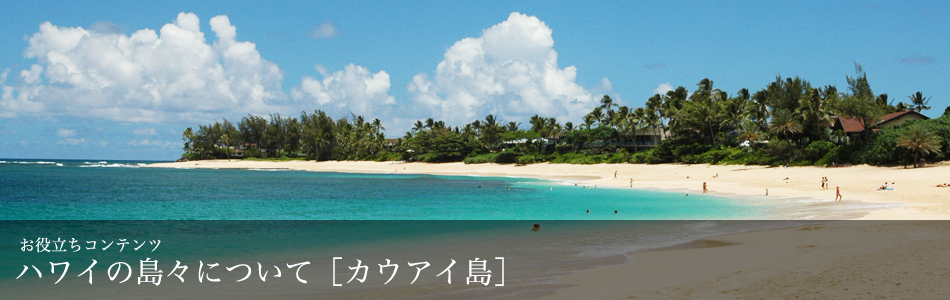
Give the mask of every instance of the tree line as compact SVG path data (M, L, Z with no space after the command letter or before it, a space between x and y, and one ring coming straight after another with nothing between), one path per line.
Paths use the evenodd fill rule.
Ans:
M271 114L269 119L251 115L242 118L236 126L227 120L184 130L183 136L185 157L190 159L227 158L240 151L243 158L334 160L397 160L430 162L503 163L525 164L539 162L572 163L717 163L782 165L829 165L834 163L911 164L944 159L950 139L950 106L942 117L931 120L916 121L875 131L875 125L888 113L912 110L919 112L930 109L929 98L918 92L896 102L885 94L874 94L868 82L867 75L857 63L854 77L846 76L848 87L842 92L832 85L814 86L805 79L776 76L775 80L756 92L743 88L733 95L714 87L713 80L702 79L692 93L682 86L663 94L654 94L640 107L632 108L620 105L607 95L601 98L599 105L583 116L580 125L534 114L526 124L512 121L506 122L493 115L459 126L447 126L444 122L430 118L418 121L401 138L386 140L381 122L352 114L335 120L322 111L302 112L299 118ZM833 128L834 117L846 117L862 125L865 130L856 136Z

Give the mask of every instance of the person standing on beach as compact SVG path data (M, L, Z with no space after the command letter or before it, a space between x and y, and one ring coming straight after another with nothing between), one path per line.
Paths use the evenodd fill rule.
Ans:
M631 178L630 181L630 186L632 189L633 179L634 178Z
M836 194L835 201L841 201L842 197L841 193L840 192L840 185L838 186L836 186Z
M707 183L705 182L703 182L703 193L707 193L708 191L707 187Z
M614 180L618 179L617 178L618 171L615 170L614 176Z

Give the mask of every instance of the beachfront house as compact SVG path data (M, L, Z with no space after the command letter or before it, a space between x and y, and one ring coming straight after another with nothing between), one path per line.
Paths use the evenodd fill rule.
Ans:
M602 141L598 141L582 144L587 148L597 148L610 147L623 148L630 152L637 152L651 149L658 146L662 141L667 140L670 136L668 131L662 128L655 128L636 129L631 134L625 135L620 139L614 139ZM558 141L553 141L554 145Z
M638 129L634 131L634 137L632 141L624 141L622 147L644 148L649 149L658 146L660 142L667 139L668 135L665 129L661 128L647 128L645 129Z
M875 132L879 129L902 124L909 121L930 119L928 117L913 110L907 110L888 114L882 117L880 121L879 121L870 128ZM833 124L831 124L832 130L842 130L847 136L849 141L855 141L860 139L865 129L865 127L858 119L846 117L833 117Z

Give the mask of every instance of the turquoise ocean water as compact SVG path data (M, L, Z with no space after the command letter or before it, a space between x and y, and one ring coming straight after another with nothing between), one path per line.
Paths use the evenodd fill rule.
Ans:
M143 168L148 162L124 161L8 160L0 160L0 220L740 220L832 218L877 208L873 205L857 203L842 205L808 199L778 198L734 198L682 192L615 188L586 189L567 182L501 177L442 176L403 174L354 174L277 170L231 170Z
M838 205L812 199L714 196L675 191L610 188L588 189L575 186L573 182L501 177L441 176L405 174L353 174L274 170L226 170L143 168L148 162L124 161L44 160L0 159L0 221L0 289L18 299L39 291L48 297L76 295L108 299L159 299L178 292L179 298L261 299L290 298L302 294L323 299L383 298L432 299L534 298L560 287L551 280L564 274L632 261L627 253L682 243L709 236L806 224L807 220L849 217L887 205L854 202ZM225 265L261 263L275 265L311 260L312 264L300 272L314 284L302 285L287 276L269 281L213 286L192 283L198 276L191 273L187 283L167 279L161 291L139 285L107 282L107 263L122 260L133 262L151 256L168 271L178 262L191 264L195 273L197 261L215 261ZM23 251L20 242L41 237L86 240L164 240L156 253L94 250L52 254ZM389 285L374 269L366 283L332 287L332 257L343 257L339 263L353 265L357 258L374 267L388 259L404 262L401 271ZM478 287L464 284L464 263L474 257L506 257L507 282L504 287ZM438 272L452 259L460 261L452 286L431 274L414 284L406 262L428 260ZM27 265L42 266L43 272L50 271L50 262L71 261L76 264L62 283L52 284L57 276L16 278ZM90 285L77 275L94 259L102 263L92 270L97 283ZM540 233L529 230L534 222L542 225ZM234 274L219 273L227 282ZM339 275L349 279L349 269Z

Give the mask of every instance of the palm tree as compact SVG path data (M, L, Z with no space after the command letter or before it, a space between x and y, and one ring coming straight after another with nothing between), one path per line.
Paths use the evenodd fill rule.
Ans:
M544 137L545 133L545 129L546 119L547 118L541 117L537 114L536 114L530 118L529 122L531 125L531 129L530 127L529 131L533 131L538 133L540 136Z
M748 106L746 102L740 94L740 97L730 98L722 105L724 117L720 124L720 128L729 128L734 130L738 130L742 122L747 119L747 113L746 109Z
M931 97L924 97L920 91L919 91L914 94L907 96L912 102L912 106L915 111L919 113L923 110L929 110L931 107L927 105Z
M559 137L561 133L561 126L554 117L551 117L546 119L545 129L546 131L546 136L544 137Z
M485 145L489 150L493 150L498 143L498 134L500 130L499 121L496 117L490 114L485 117L485 122L482 122L482 126L483 128L482 133L483 141Z
M225 146L225 150L228 161L230 161L230 150L231 150L229 145L231 142L231 140L227 134L220 135L219 142Z
M608 95L604 95L601 100L600 99L601 104L599 107L606 112L610 113L613 109L613 107L619 107L619 105L613 102L612 98Z
M506 127L506 130L510 132L517 132L519 129L521 123L520 122L516 122L512 121L508 123Z
M898 137L897 142L898 146L906 147L915 153L914 161L914 167L918 167L918 161L921 154L939 153L941 146L941 139L938 135L921 125L916 124L906 128Z
M660 111L657 109L651 109L648 104L648 108L638 108L634 110L634 114L640 121L643 128L652 128L655 137L659 137L658 129L663 125L660 116ZM651 140L650 143L656 146L662 138L661 136L658 140Z
M764 133L760 129L759 125L753 121L749 120L742 121L740 132L740 138L745 141L749 141L750 151L754 151L755 149L756 142L764 138Z
M801 132L801 126L792 112L786 109L781 109L774 113L771 120L770 129L773 132L783 135L786 140L789 135L799 132Z
M829 105L826 98L822 98L820 89L812 88L808 88L807 92L800 98L800 105L797 111L803 121L803 132L817 140L821 138L823 134L822 124L831 122L831 116L829 110Z
M768 104L769 100L768 93L764 90L755 93L751 96L751 100L747 109L747 110L752 118L760 127L761 130L767 128L767 120L771 117L771 113L770 108Z
M585 126L589 131L591 124L592 126L595 122L596 118L593 114L587 114L583 118L582 117L583 121L582 125Z
M191 127L187 127L189 128L186 128L182 135L182 141L184 142L183 149L187 152L193 152L194 150L194 145L195 135L193 130Z
M599 107L596 107L586 116L585 117L585 124L587 120L587 118L586 117L591 115L592 120L602 124L598 126L603 126L602 121L604 118L603 110ZM594 123L589 123L592 124Z
M424 129L425 127L421 120L417 120L415 124L413 126L411 130L413 132L418 132Z

